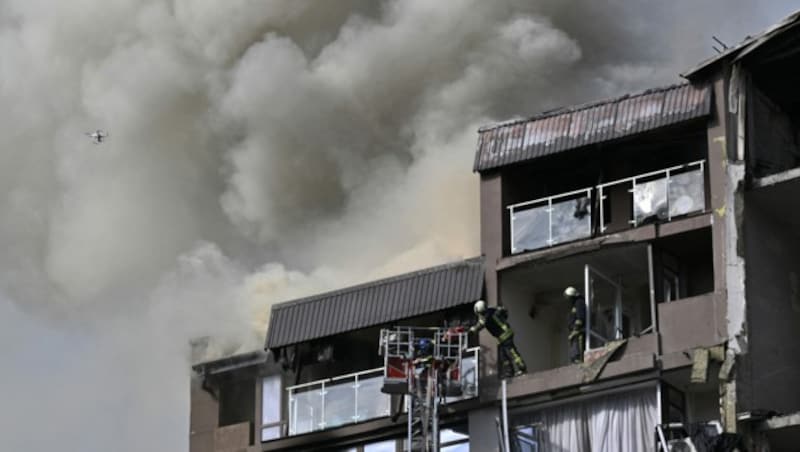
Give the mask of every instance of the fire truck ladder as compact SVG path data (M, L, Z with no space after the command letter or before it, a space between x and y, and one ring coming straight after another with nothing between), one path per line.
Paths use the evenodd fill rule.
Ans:
M464 331L441 328L397 327L393 329L381 330L380 351L384 358L385 370L383 392L405 395L408 409L406 451L434 452L439 450L439 407L445 403L448 396L456 396L461 394L461 357L467 346L467 335ZM424 351L420 346L420 340L430 341L430 349Z

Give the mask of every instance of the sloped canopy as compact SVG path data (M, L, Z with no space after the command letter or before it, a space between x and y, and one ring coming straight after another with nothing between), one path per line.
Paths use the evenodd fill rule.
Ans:
M265 348L273 349L417 316L476 301L481 298L483 290L484 262L482 256L458 262L447 264L314 296L278 304L272 307Z

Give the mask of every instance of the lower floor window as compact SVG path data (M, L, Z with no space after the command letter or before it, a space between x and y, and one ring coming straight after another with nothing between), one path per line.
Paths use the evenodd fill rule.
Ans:
M521 451L532 452L559 450L582 452L608 451L633 452L656 449L654 433L658 418L656 389L653 387L621 394L601 396L581 402L576 402L544 409L536 412L514 417L513 441Z

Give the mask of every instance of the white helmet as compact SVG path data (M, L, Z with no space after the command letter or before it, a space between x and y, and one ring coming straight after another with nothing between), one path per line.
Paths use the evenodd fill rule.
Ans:
M478 300L474 305L474 311L476 315L480 315L484 313L486 310L486 305L485 301L481 300Z
M570 299L580 296L580 293L573 287L571 286L566 288L563 294L565 298Z

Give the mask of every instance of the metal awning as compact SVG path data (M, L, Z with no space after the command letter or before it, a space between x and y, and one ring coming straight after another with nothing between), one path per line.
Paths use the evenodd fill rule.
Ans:
M479 257L425 269L336 291L278 304L272 307L265 348L272 349L413 317L473 302L481 298L483 292L484 258Z
M706 85L680 84L628 95L614 99L548 112L523 120L516 120L480 129L478 146L473 169L478 172L527 161L592 144L606 142L652 130L708 116L711 110L711 89Z

